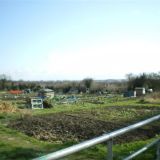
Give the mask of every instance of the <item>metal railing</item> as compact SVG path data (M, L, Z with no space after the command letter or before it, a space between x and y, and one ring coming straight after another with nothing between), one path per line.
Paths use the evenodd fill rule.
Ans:
M160 115L156 115L158 116L155 116L146 120L141 121L132 125L119 129L110 133L103 134L103 135L83 142L69 147L43 156L38 158L33 159L36 160L54 160L62 158L68 155L70 155L74 153L78 152L85 149L107 141L108 154L107 155L107 160L113 160L113 154L112 149L113 143L112 139L123 134L131 131L141 127L148 124L152 122L160 119ZM128 157L123 160L129 160L143 152L152 146L158 144L157 151L157 159L155 160L160 160L160 141L159 139L149 144L138 151L134 153Z

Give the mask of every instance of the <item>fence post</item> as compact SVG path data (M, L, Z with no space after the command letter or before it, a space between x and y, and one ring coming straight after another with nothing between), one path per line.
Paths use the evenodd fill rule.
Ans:
M160 139L157 145L157 149L156 154L157 157L156 160L160 160Z
M108 148L107 160L113 160L113 150L112 152L113 140L111 139L107 141L107 150Z

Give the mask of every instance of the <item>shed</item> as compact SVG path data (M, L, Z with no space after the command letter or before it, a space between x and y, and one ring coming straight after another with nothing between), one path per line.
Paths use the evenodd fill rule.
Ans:
M46 89L41 89L38 94L38 96L40 96L42 98L48 98L52 99L54 96L54 91L51 89L50 89L44 88Z
M140 96L145 95L146 91L145 88L141 87L136 87L135 89L137 97L138 96Z
M125 97L136 97L136 91L125 91L123 95Z
M20 90L10 90L9 93L14 95L23 94L24 92Z

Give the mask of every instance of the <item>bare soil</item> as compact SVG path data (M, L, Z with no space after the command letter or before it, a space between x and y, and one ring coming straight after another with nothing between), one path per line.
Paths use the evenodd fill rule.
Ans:
M32 136L38 139L48 141L64 141L62 142L69 140L80 141L90 139L94 137L102 135L102 134L110 132L123 127L127 126L133 122L120 122L116 121L114 122L98 120L93 118L87 118L85 114L85 116L79 114L79 115L61 113L57 113L55 114L46 115L40 116L34 116L24 117L15 121L10 122L9 127L13 128L22 132L30 136ZM148 127L148 126L126 134L117 138L116 143L118 143L136 140L143 139L143 140L149 138L154 137L155 135L160 133L160 129L159 124L155 123Z

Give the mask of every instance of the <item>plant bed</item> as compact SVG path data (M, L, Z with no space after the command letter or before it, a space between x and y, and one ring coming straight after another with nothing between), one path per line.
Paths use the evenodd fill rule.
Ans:
M115 121L115 122L99 120L93 118L82 114L77 115L77 114L73 115L75 114L55 113L57 114L51 114L47 115L24 117L17 120L11 122L8 126L24 133L30 136L32 136L38 139L46 141L62 141L64 142L68 140L80 141L90 139L115 130L129 125L134 122L120 121ZM120 143L132 141L137 140L144 140L155 136L155 135L160 133L160 128L156 126L160 125L156 123L153 124L136 130L132 132L116 138L116 143Z

